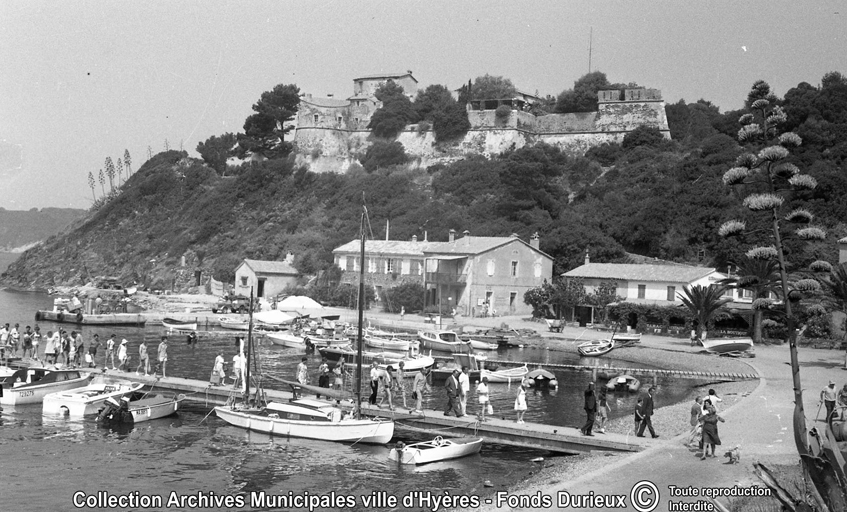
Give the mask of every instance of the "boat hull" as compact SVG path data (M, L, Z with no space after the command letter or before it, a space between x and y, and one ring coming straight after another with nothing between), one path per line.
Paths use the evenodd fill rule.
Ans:
M615 342L612 340L601 340L597 341L593 341L580 344L577 349L580 355L587 357L594 357L603 355L611 351L615 346Z
M266 333L265 335L273 344L291 348L305 348L305 343L304 338L290 334L284 333Z
M132 383L127 382L115 384L91 384L87 386L70 390L50 393L44 397L42 410L43 414L66 414L73 418L80 418L85 416L97 414L107 399L111 398L116 399L140 389L143 385L139 383Z
M526 366L518 368L512 368L501 370L492 371L486 370L480 370L480 377L483 378L487 376L489 383L505 383L518 382L522 381L529 371L527 367Z
M715 353L741 352L751 349L753 346L753 339L748 337L749 338L732 338L720 339L722 338L701 341L707 351Z
M184 395L174 398L169 398L158 395L153 397L143 399L131 402L129 408L133 418L134 423L138 423L166 417L176 413L178 409L180 400L184 399Z
M365 336L365 342L366 346L379 349L400 352L407 352L411 343L407 340L389 339L367 336Z
M444 440L437 436L436 440L410 444L406 446L391 448L388 455L389 459L402 464L423 464L458 458L479 453L482 445L483 438L469 438L450 440Z
M457 335L451 331L419 331L418 338L422 349L434 350L453 353L454 352L460 352L464 351L467 345L459 340ZM449 341L441 338L442 334L448 336L453 339Z
M262 416L252 412L236 410L221 406L217 406L214 410L217 416L226 423L238 427L275 436L293 437L338 442L359 442L373 444L385 444L393 437L394 429L394 423L390 421L368 420L342 420L338 422L318 421L300 421Z
M142 315L138 314L125 313L105 314L89 314L40 310L36 314L36 320L52 321L62 323L72 323L82 325L97 325L112 326L121 325L144 326L146 322L146 318Z
M85 386L90 382L90 378L86 375L80 375L79 372L73 372L81 376L58 382L52 382L41 384L36 383L8 388L4 387L2 396L0 396L0 404L5 405L14 405L42 403L44 397L54 392L65 391Z
M198 327L198 322L182 321L178 320L169 318L164 318L162 321L162 326L169 330L175 330L196 331Z

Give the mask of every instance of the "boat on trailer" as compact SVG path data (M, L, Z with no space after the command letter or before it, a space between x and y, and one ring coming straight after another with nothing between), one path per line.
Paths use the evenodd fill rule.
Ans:
M753 346L753 339L750 337L742 337L740 338L718 338L702 340L701 342L705 350L713 353L726 354L738 352L738 353L750 350Z
M609 352L616 347L614 339L609 339L607 340L595 340L582 343L576 348L579 354L585 357L592 357L601 356Z
M433 440L409 444L409 445L399 442L389 450L388 458L401 464L423 464L458 458L479 453L482 445L483 438L469 438L447 439L437 436Z

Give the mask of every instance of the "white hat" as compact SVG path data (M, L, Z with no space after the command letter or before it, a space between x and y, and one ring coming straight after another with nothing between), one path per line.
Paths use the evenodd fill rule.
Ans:
M124 338L121 342L122 346L124 344L126 344L129 342L125 339Z

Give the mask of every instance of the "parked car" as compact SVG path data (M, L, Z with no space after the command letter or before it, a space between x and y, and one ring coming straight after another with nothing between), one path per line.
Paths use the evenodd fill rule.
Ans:
M227 296L222 299L212 307L212 312L217 314L236 313L248 313L250 310L250 298L240 295L235 295L233 296Z

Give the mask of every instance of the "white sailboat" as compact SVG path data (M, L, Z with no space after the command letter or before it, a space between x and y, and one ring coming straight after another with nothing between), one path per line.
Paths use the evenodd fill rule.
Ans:
M357 365L356 402L356 412L345 415L342 410L330 403L303 398L291 400L287 403L271 402L262 407L248 404L236 404L234 401L228 405L215 407L215 413L222 420L234 426L273 435L343 442L359 442L381 444L387 443L393 436L394 424L393 420L378 418L362 418L360 414L361 392L361 357ZM361 280L359 291L359 335L357 339L358 350L361 355L363 339L361 332L364 292L364 284ZM248 334L247 365L247 382L249 386L249 376L252 336ZM364 228L365 210L362 215L361 244L362 261L364 261ZM252 314L251 316L249 333L252 334ZM328 394L332 390L324 389L324 394ZM244 394L249 398L249 387Z

